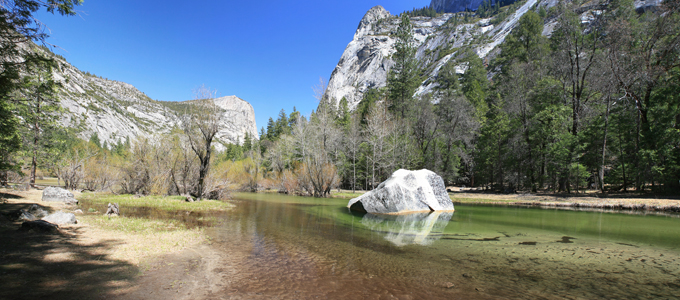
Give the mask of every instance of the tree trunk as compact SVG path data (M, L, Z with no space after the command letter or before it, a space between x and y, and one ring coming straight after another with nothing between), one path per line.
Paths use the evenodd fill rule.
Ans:
M623 150L622 139L620 130L619 128L619 133L618 135L619 139L619 143L620 157L622 168L623 185L622 187L624 192L626 191L628 183L627 181L624 156Z
M355 189L356 183L356 151L353 152L355 152L353 156L353 177L352 188L352 192L355 193L356 191L356 187Z
M33 154L31 166L30 181L30 186L35 188L36 173L37 165L37 156L39 141L40 127L38 119L41 112L39 101L36 106L36 119L34 120L33 129L34 133L33 138ZM39 100L41 99L38 96L37 98Z
M211 146L211 140L206 140L206 152L204 157L200 158L201 163L199 171L197 198L198 201L202 200L204 191L204 186L205 178L208 174L210 161L211 151L210 144Z
M599 179L600 189L602 193L605 193L604 182L604 172L606 153L607 136L608 132L608 127L610 108L610 97L607 97L605 116L604 132L603 137L603 144L602 149L601 164L599 172Z

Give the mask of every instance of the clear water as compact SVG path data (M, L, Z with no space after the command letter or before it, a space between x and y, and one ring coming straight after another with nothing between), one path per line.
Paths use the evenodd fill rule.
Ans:
M516 207L456 205L455 214L427 214L385 217L349 213L345 200L305 198L271 194L237 194L236 210L225 215L209 233L216 247L225 251L239 251L245 259L235 262L243 272L230 278L230 287L223 295L244 295L248 298L311 299L315 298L372 299L500 299L506 298L543 299L665 299L680 298L680 220L679 216L632 215L603 212L566 211Z

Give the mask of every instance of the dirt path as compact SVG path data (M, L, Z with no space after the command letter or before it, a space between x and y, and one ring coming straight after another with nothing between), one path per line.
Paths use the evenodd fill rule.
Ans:
M228 288L228 283L239 274L229 262L239 258L217 251L207 243L201 230L178 231L145 235L132 232L122 232L107 230L94 222L88 223L87 211L85 215L77 214L80 223L75 225L61 226L58 234L46 234L17 231L21 224L0 216L0 299L36 299L48 297L52 299L203 299L210 298L220 291ZM37 190L22 192L0 190L3 202L0 206L0 213L4 214L36 204L51 212L60 211L73 212L77 207L64 205L63 203L41 202L41 191Z

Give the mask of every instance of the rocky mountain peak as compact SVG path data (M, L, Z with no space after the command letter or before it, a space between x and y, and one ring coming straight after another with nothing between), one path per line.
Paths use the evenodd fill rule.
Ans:
M355 35L365 34L367 31L371 29L371 25L377 22L382 19L388 18L392 15L386 10L382 6L378 5L370 9L364 16L360 22Z

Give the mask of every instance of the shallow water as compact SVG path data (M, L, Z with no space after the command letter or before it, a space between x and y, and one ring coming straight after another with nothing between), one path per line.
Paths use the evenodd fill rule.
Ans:
M247 271L230 292L267 298L305 298L414 299L486 298L567 299L619 298L623 299L680 298L680 219L675 216L631 215L601 212L566 211L529 208L457 205L455 213L388 216L352 214L345 207L347 200L305 198L267 194L237 194L237 209L227 214L210 233L217 245L240 243L248 253L246 261L240 262Z
M601 212L567 211L517 207L456 205L456 212L395 216L383 216L350 213L346 208L347 200L306 198L272 194L236 194L235 210L217 216L208 232L215 248L225 252L240 251L246 259L232 263L242 272L232 278L220 297L299 299L329 298L336 299L577 299L659 299L680 298L680 220L679 216L633 215Z

